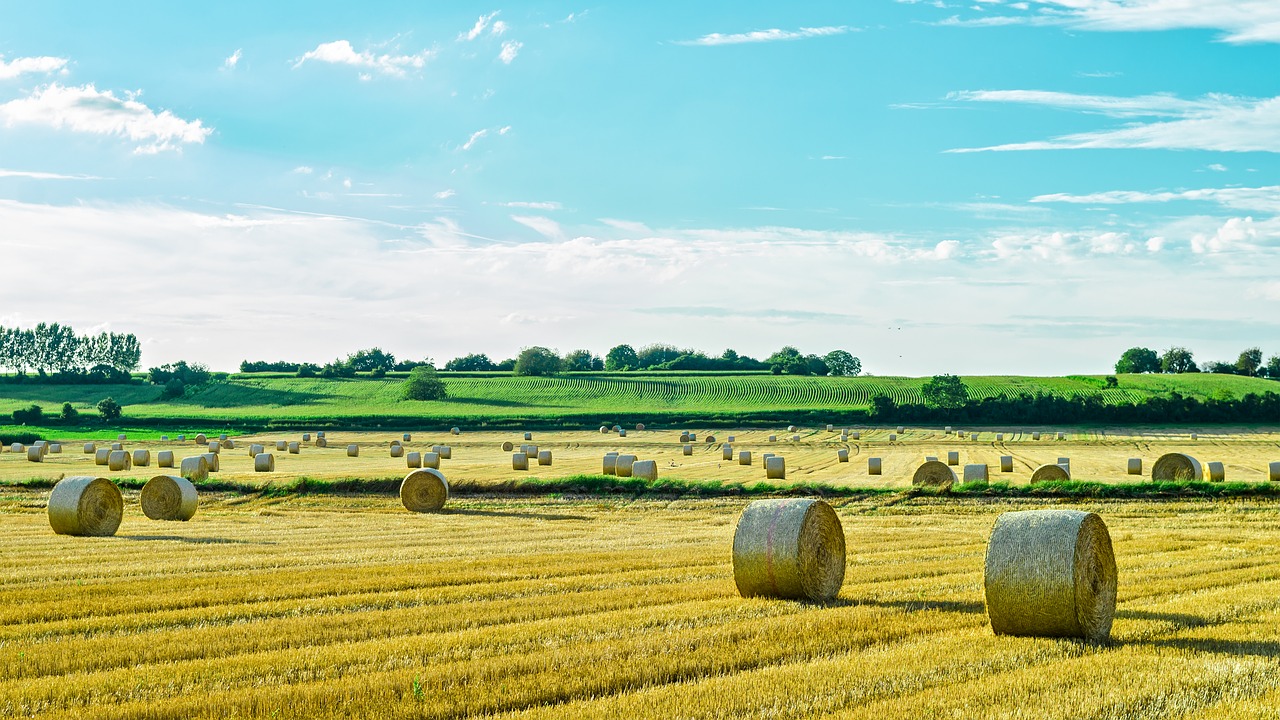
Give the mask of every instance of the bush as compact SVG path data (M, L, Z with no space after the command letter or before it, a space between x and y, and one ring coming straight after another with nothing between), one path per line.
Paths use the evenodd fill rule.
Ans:
M934 407L948 409L956 409L964 406L968 399L967 387L959 377L948 374L934 376L922 386L921 393L927 405Z
M321 369L320 366L310 363L303 363L298 366L296 373L296 376L300 378L310 378L315 377L319 374Z
M22 425L31 425L38 424L43 418L43 409L38 405L33 404L27 408L16 410L12 413L15 424Z
M411 370L409 376L402 385L403 397L408 400L430 401L447 399L448 392L433 366L419 366Z
M97 403L97 408L101 417L105 420L112 421L120 418L122 413L122 408L112 397L107 397Z
M161 397L167 399L182 397L185 395L186 385L181 379L175 377L166 382Z
M60 420L65 423L72 423L78 420L79 416L79 412L75 409L71 403L67 402L63 404L59 417Z
M515 363L514 374L524 376L546 376L553 375L561 370L561 358L553 351L544 347L535 346L522 349Z

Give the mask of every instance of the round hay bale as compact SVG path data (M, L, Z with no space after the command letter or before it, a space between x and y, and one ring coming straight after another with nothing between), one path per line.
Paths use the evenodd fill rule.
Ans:
M1014 466L1014 458L1010 455L1002 455L1000 458L1000 471L1003 473L1013 472Z
M947 458L947 464L950 466L959 466L959 455L958 451L948 451Z
M213 441L208 443L207 448L208 452L214 454L220 454L220 450L222 449L222 441Z
M1225 479L1225 469L1222 462L1215 461L1211 461L1206 464L1210 482L1223 482Z
M287 441L281 440L277 440L275 443L275 447L276 451L281 452L287 451L288 445Z
M552 465L552 452L548 450L538 451L537 457L538 465L541 466L548 466Z
M792 442L797 442L801 439L799 435L794 435L790 438Z
M197 482L206 480L208 476L208 465L203 455L183 458L180 464L180 475L185 478L193 482Z
M882 459L878 457L868 457L868 474L877 476L882 475Z
M716 437L713 435L707 435L704 439L707 444L712 444L716 442Z
M170 450L162 450L157 452L157 466L163 468L174 468L174 452Z
M692 442L696 442L698 438L697 434L692 432L690 433L689 434L689 440Z
M300 454L300 443L297 441L290 441L287 445L287 452L290 454Z
M837 458L839 463L847 463L849 460L849 453L848 449L842 449L837 449Z
M130 455L127 451L121 450L114 450L110 452L108 459L108 469L111 471L124 471L131 470L131 462Z
M163 442L168 442L169 440L169 436L167 435L162 435L160 439Z
M957 481L956 473L946 464L939 462L925 462L913 473L912 485L947 490Z
M208 472L220 472L220 455L215 453L205 453L200 456L205 460Z
M897 441L898 437L897 434L890 433L888 437L889 442L893 442Z
M219 437L219 441L225 441L229 439L227 434L220 434Z
M997 519L987 546L984 579L987 611L994 634L1042 637L1074 637L1100 643L1108 639L1114 616L1118 577L1110 536L1105 524L1098 514L1071 510L1033 510L1002 513Z
M394 458L403 457L405 452L403 446L398 444L390 447L390 457Z
M140 493L140 504L145 515L152 520L171 521L187 521L193 517L198 507L198 493L192 482L185 478L167 475L160 475L152 478L145 484Z
M185 434L180 434L177 436L177 440L181 442L185 442L186 438Z
M100 448L95 451L95 465L102 466L108 466L110 456L113 451L106 448Z
M455 436L460 435L460 428L456 427L452 427L450 430L450 433Z
M517 452L512 455L512 466L513 470L521 471L528 470L528 454L521 452Z
M599 428L599 432L602 434L606 434L609 432L609 428L603 425Z
M685 456L692 456L693 452L693 446L690 444L684 444L682 447L682 454Z
M305 442L310 442L311 440L311 434L309 433L304 433L302 436L302 441Z
M111 444L110 449L113 451L120 451L124 449L122 444L118 442Z
M202 433L196 435L195 440L196 445L205 445L208 443L206 436Z
M399 490L402 503L407 510L420 513L440 511L449 499L449 486L445 477L438 469L426 468L409 473L402 482Z
M509 441L502 443L501 448L504 452L512 452L514 445Z
M726 442L731 443L735 442L736 441L736 437L732 435L731 435L726 438Z
M1142 475L1142 465L1143 463L1141 458L1129 458L1127 462L1127 475Z
M249 450L248 455L250 457L254 457L265 452L265 448L263 444L251 443L248 449Z
M346 449L346 453L348 457L358 457L359 453L359 446L356 444L349 444Z
M1191 433L1190 435L1190 439L1194 441L1198 440L1198 434L1196 433Z
M788 432L794 433L796 430L796 426L792 425L789 425L787 429L787 433Z
M524 447L527 457L532 459L537 457L539 450L537 445L530 444Z
M610 429L615 433L620 432L622 428L621 427L621 426L616 424ZM525 439L531 439L531 437Z
M409 433L404 433L403 435L402 433L402 438L403 442L410 442L411 440L411 434Z
M896 430L897 434L905 434L905 427L903 426L898 426Z
M1002 433L997 433L995 438L997 442L1003 442L1004 440L1004 434Z
M1070 473L1068 469L1058 464L1046 464L1038 467L1032 474L1030 480L1031 484L1037 484L1041 482L1054 481L1070 481Z
M785 479L785 461L783 457L779 456L766 457L764 461L766 475L766 479Z
M524 440L529 441L533 440L532 439L532 433L530 432L525 432L523 438L524 436Z
M963 472L963 479L965 483L989 483L989 470L987 464L965 464Z
M1203 473L1201 465L1195 458L1185 454L1177 453L1168 453L1160 457L1152 466L1152 481L1182 482L1203 481Z
M95 443L90 442L88 443L84 443L83 448L83 454L92 454L96 453L97 448Z
M61 454L63 450L62 449L62 445L59 443L49 443L46 447L48 448L48 452L54 454Z
M1280 461L1278 461L1269 463L1269 481L1280 482Z
M735 583L742 597L766 597L830 601L837 596L843 583L845 568L845 539L839 517L825 501L810 499L770 499L751 502L740 517L735 530L732 555Z
M422 466L421 453L416 451L410 452L405 455L406 459L406 464L408 468L421 468Z
M853 432L848 435L852 438L852 439L856 441L860 440L860 432Z
M441 458L446 460L451 459L451 446L443 445L439 445L437 446L433 446L432 451L437 453Z
M970 436L971 441L978 441L979 437L979 433L972 433Z
M274 454L264 452L257 454L254 458L254 472L275 472L275 463Z
M944 433L949 434L952 432L952 426L947 425L949 426L945 426L944 431Z
M314 445L318 448L327 448L327 439L323 437L317 437Z
M61 479L51 491L47 507L47 513L51 528L56 534L80 536L110 536L115 534L123 518L123 497L115 484L105 478L86 476L74 476Z
M722 446L722 460L729 461L733 459L734 455L734 448L730 445L726 444Z
M1061 441L1062 440L1066 440L1066 433L1064 432L1057 432L1056 435L1056 439Z
M631 466L631 476L640 479L651 481L656 481L658 477L657 463L653 460L645 460L641 461L637 460Z
M829 432L833 432L834 428L833 424L827 424L826 427L826 432L831 433Z
M645 430L645 425L642 423L637 423L635 426L635 430L639 432Z
M633 470L633 466L637 459L635 455L629 454L621 455L616 456L615 465L615 475L619 477L632 477Z
M319 431L315 434L317 438L326 438L326 432L324 431Z
M119 441L123 441L127 440L127 438L126 434L120 433L122 434L118 434L117 439Z
M627 436L627 432L625 429L621 429L618 433L620 437L625 437Z
M221 446L226 449L235 449L236 445L233 439L228 438L220 441Z
M752 463L752 453L749 451L741 451L738 455L738 461L739 465L750 466Z
M422 452L422 468L439 469L440 465L440 457L438 453L430 452Z
M151 457L150 451L146 449L135 449L132 453L131 461L133 466L140 467L145 467L150 465Z
M604 455L602 463L602 474L607 475L616 475L616 462L618 455L612 452Z
M26 457L29 462L42 462L45 456L45 455L40 446L32 446L27 448L26 453Z
M689 433L685 432L679 436L679 442L683 443L687 443L690 441L690 437Z
M771 435L769 436L768 437L768 441L771 442L776 442L777 438L776 435Z

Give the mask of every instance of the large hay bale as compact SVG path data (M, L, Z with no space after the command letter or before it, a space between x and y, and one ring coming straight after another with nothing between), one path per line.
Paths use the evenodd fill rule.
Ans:
M538 452L537 456L538 466L552 466L552 452L548 450L543 450Z
M451 459L451 446L445 445L436 445L432 447L432 451L437 453L441 459Z
M440 465L440 457L438 453L430 452L423 452L421 457L422 463L422 467L428 469L439 469Z
M946 464L937 461L924 463L913 473L912 486L929 487L944 490L949 490L957 480L956 473Z
M317 437L314 445L318 448L327 448L327 439L323 437Z
M1037 441L1041 440L1041 433L1039 432L1033 432L1032 435L1032 440Z
M234 440L229 438L226 438L220 441L221 446L226 449L235 449L236 446Z
M95 443L90 442L88 443L84 443L83 448L83 454L92 454L96 453L97 448Z
M513 470L522 471L528 470L528 455L523 452L517 452L512 455L512 466Z
M275 472L275 463L274 454L264 452L257 454L254 458L254 472Z
M882 459L878 457L868 457L868 474L877 476L882 475Z
M707 444L712 444L716 442L716 437L713 435L707 435L704 439Z
M622 429L620 425L616 424L611 427L612 432L617 433L621 431ZM532 439L530 438L525 438L528 439Z
M402 482L400 488L400 498L405 508L412 512L434 512L443 508L449 497L449 486L445 477L438 469L426 468L409 473Z
M843 583L845 568L845 539L839 517L825 501L810 499L770 499L751 502L740 517L735 530L732 555L735 583L742 597L766 597L830 601L837 596Z
M513 449L513 442L507 441L502 443L501 447L502 451L507 452L511 452Z
M773 456L765 459L764 463L766 474L766 479L785 479L786 474L785 469L785 459L780 456Z
M537 457L539 450L537 445L530 444L524 446L525 453L529 458L533 459Z
M749 451L740 451L738 455L738 461L739 465L750 466L752 463L752 453Z
M151 457L150 451L146 449L135 449L132 453L131 461L133 466L140 467L145 467L150 465Z
M1225 469L1222 462L1214 461L1209 461L1206 465L1210 482L1223 482L1225 479Z
M421 468L422 464L421 453L416 451L410 452L405 455L406 461L407 468Z
M599 429L600 434L608 434L609 430L610 429L606 426L602 425Z
M1010 455L1002 455L1000 458L1000 471L1003 473L1013 472L1014 468L1014 458Z
M631 477L649 481L656 481L658 477L657 463L653 460L636 460L631 467Z
M254 457L265 452L265 445L256 443L250 443L248 450L248 457Z
M180 475L185 478L193 482L197 482L206 480L208 476L208 468L207 461L203 455L199 455L182 459L180 466Z
M215 454L220 454L220 450L222 449L222 445L221 441L213 441L208 443L207 448L208 452Z
M1275 482L1280 482L1280 461L1279 461L1269 463L1269 480Z
M220 455L213 453L205 453L200 456L205 460L208 472L220 472Z
M54 454L60 454L63 452L61 443L49 443L45 446L48 448L48 452Z
M621 454L616 457L615 466L615 475L619 477L632 477L634 464L637 460L637 456L630 454Z
M727 461L731 461L734 456L734 451L732 446L728 444L722 445L722 460Z
M966 483L989 483L989 472L988 465L984 463L982 464L965 464L963 472L963 481Z
M394 458L398 458L403 456L405 451L403 446L398 444L390 447L390 457Z
M849 460L849 453L848 449L842 449L837 449L837 458L839 463L847 463Z
M603 459L602 474L607 475L616 475L616 462L618 455L616 452L605 453Z
M686 443L690 442L690 434L687 432L683 432L679 437L679 443Z
M860 432L854 431L856 432L849 433L848 437L850 437L854 440L856 441L860 441Z
M827 424L826 427L826 432L831 433L829 432L833 432L834 428L834 424Z
M32 446L27 448L26 453L26 457L29 462L42 462L45 456L44 452L42 450L40 446Z
M905 434L905 427L903 426L898 426L896 430L897 434Z
M947 464L950 466L959 466L959 451L948 451L947 456Z
M627 437L627 433L626 429L622 429L618 431L619 437Z
M110 449L113 451L120 451L124 449L123 445L118 442L111 444Z
M205 434L201 433L196 435L195 440L196 445L207 445L207 439Z
M129 452L122 450L114 450L110 452L108 459L108 469L111 471L124 471L131 470L131 461Z
M1200 462L1192 456L1179 453L1168 453L1160 457L1152 466L1152 481L1182 482L1203 481L1203 472Z
M108 466L110 456L113 451L106 448L100 448L95 451L95 465L102 466Z
M297 441L290 441L287 445L287 450L289 454L300 454L300 443Z
M140 505L145 515L152 520L171 521L186 521L192 519L198 508L198 493L192 482L183 477L160 475L152 478L143 486L140 495Z
M106 478L86 476L74 476L61 479L51 491L47 507L47 515L52 529L57 534L81 536L110 536L115 534L123 518L123 498L117 486Z
M693 448L692 444L684 444L682 447L682 454L685 456L693 456Z
M952 426L948 425L944 427L944 433L949 434L952 432Z
M1070 473L1069 469L1057 464L1046 464L1038 467L1032 474L1030 480L1030 484L1037 484L1041 482L1054 481L1070 481Z
M279 452L283 452L287 451L288 442L284 440L276 440L275 443L275 449Z
M1032 510L1002 513L997 519L987 546L984 577L986 605L992 628L996 634L1043 637L1074 637L1099 642L1108 640L1114 615L1118 578L1111 541L1106 525L1097 514L1071 510Z
M356 444L349 444L346 449L346 453L348 457L358 457L359 453L359 446Z
M163 468L173 468L175 462L173 450L162 450L157 452L157 466Z
M1127 475L1142 475L1142 468L1143 462L1141 458L1129 458L1127 462Z
M771 442L776 442L777 440L777 436L775 435L772 435L768 436L768 441Z

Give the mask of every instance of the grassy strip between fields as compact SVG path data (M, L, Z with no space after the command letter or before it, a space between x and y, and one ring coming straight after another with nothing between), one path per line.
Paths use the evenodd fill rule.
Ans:
M649 480L598 475L577 475L560 478L517 480L494 483L459 482L449 486L454 496L550 496L564 494L583 496L733 497L808 496L840 498L861 498L895 496L969 499L980 498L1058 498L1167 500L1229 498L1280 498L1280 483L1151 482L1116 484L1082 481L1047 482L1026 486L1003 483L963 483L943 492L927 488L873 488L804 483L783 484L771 483L740 484L674 479ZM285 482L270 482L265 485L212 479L195 483L201 491L277 497L296 495L397 494L402 477L377 478L317 479L305 477ZM0 487L43 489L53 488L57 481L46 477L0 483ZM146 483L142 478L122 478L114 481L122 488L138 490Z

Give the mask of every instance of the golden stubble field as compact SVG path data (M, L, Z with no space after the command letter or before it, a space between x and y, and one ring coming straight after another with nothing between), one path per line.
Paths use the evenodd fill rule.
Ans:
M786 457L787 481L874 488L908 487L913 471L930 455L946 460L948 450L960 452L959 475L966 463L987 463L992 480L1025 485L1037 466L1070 457L1073 479L1109 482L1132 482L1140 479L1126 474L1126 459L1142 458L1145 478L1159 455L1170 452L1190 453L1202 462L1223 461L1227 482L1265 482L1270 461L1280 461L1280 432L1251 429L1202 431L1194 442L1186 431L1151 432L1117 429L1069 432L1066 440L1056 441L1048 428L1040 441L1032 440L1030 431L1007 430L1003 442L996 441L996 429L982 429L978 442L945 434L941 429L911 428L894 443L887 438L896 428L862 429L861 441L839 442L839 432L828 433L823 429L801 429L796 443L785 430L708 430L692 427L698 437L692 456L683 456L678 430L629 431L626 438L595 432L534 432L532 443L554 454L551 467L531 462L528 472L511 470L511 453L500 450L505 440L518 447L525 442L519 432L413 433L405 451L429 451L434 444L449 444L454 456L440 467L451 481L482 485L524 478L552 478L601 472L601 456L610 449L635 454L641 459L657 459L660 478L754 484L766 480L761 455L767 451ZM221 471L212 477L254 483L310 477L320 479L397 477L409 472L404 458L390 457L390 442L401 438L400 432L329 432L327 449L305 442L298 456L274 451L275 440L300 440L301 433L235 436L236 448L221 452ZM99 448L115 440L108 437L65 439L62 455L50 455L40 464L5 449L0 455L0 482L88 474L145 479L162 472L153 462L158 450L171 449L177 459L205 451L189 439L185 442L125 441L125 449L150 448L153 466L112 473L81 452L84 441L97 441ZM255 473L248 449L251 442L264 443L276 456L276 473ZM748 468L722 459L722 446L732 434L734 451L751 450L754 464ZM883 475L867 475L867 457L882 457ZM999 473L999 458L1006 454L1014 457L1014 473ZM346 447L350 442L360 445L360 457L347 458ZM849 448L850 462L837 463L836 449ZM708 434L716 436L714 444L703 441Z
M1219 718L1280 717L1280 503L1258 501L1064 504L1101 513L1111 528L1120 572L1119 604L1111 644L993 636L983 607L982 570L986 539L998 512L1044 504L915 499L835 501L848 543L846 583L837 601L826 606L737 596L732 577L730 541L745 500L463 499L439 514L411 515L391 496L204 496L200 512L188 523L148 522L129 491L120 534L107 539L55 536L43 515L44 492L10 488L0 494L0 716L66 718L442 718L470 716L561 718L929 718Z

